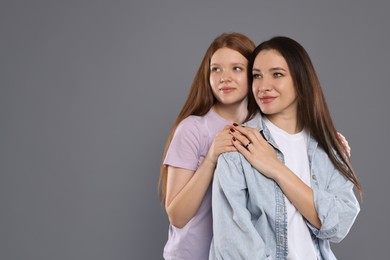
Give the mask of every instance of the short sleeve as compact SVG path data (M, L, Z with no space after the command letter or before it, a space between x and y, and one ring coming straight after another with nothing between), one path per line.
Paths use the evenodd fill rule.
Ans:
M182 168L195 171L198 167L200 155L201 145L201 141L199 129L199 124L195 117L188 117L180 123L177 127L163 163L170 166Z

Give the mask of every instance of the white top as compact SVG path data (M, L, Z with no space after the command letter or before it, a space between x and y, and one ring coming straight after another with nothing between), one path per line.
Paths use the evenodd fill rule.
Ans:
M306 184L310 187L310 170L307 152L308 133L304 130L296 134L290 134L279 128L266 118L264 118L266 124L270 131L273 138L284 156L285 165L301 179ZM305 220L298 210L293 205L285 196L287 212L288 224L288 255L287 259L292 260L299 260L306 259L304 260L316 259L316 253L311 234Z

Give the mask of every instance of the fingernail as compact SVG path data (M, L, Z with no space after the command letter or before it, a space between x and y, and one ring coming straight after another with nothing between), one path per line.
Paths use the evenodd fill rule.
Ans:
M230 128L231 133L232 132L234 132L236 131L232 128Z
M233 123L234 126L238 126L238 124L237 123Z

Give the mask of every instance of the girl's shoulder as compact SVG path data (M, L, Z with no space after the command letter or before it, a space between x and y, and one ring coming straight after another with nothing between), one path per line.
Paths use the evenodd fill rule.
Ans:
M210 131L214 132L214 130L219 130L223 129L223 127L232 123L218 115L218 114L211 109L210 110L210 111L206 113L207 114L201 116L195 115L191 115L186 118L181 122L180 123L178 127L188 128L199 129L199 131Z
M181 121L178 126L177 128L180 129L198 129L200 125L201 125L203 120L203 116L199 116L191 115Z

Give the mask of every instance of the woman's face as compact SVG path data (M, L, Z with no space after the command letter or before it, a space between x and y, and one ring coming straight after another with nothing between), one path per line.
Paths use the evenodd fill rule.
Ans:
M297 96L292 77L285 59L277 50L264 50L259 52L255 59L252 72L253 78L252 90L257 103L263 113L269 117L282 116L286 116L289 118L293 117L295 118L297 114Z
M225 105L234 105L239 104L246 100L248 91L247 78L247 59L239 52L229 48L224 47L217 50L211 58L210 65L210 84L214 95L219 102Z

